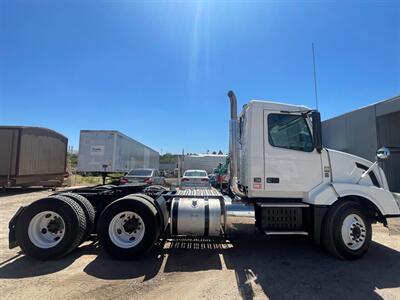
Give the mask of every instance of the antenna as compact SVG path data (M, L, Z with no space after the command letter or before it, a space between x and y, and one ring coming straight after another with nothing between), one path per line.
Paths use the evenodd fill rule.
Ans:
M318 101L317 84L316 71L315 56L314 43L312 43L312 48L313 62L313 66L314 82L315 99L316 104L316 108L318 111Z

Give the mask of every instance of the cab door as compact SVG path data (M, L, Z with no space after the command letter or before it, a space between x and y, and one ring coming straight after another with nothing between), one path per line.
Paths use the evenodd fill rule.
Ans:
M306 193L321 183L323 178L321 155L314 147L311 131L307 118L301 114L293 113L281 113L264 111L264 144L265 186L265 193L271 197L283 197L304 198Z

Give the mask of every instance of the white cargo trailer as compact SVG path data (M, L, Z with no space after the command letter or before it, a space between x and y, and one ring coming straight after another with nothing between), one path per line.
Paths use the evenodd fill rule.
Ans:
M78 172L112 173L119 172L127 172L132 169L139 168L159 168L159 153L156 151L129 137L117 131L103 130L81 130L80 135L78 162Z
M219 163L224 164L227 158L227 155L209 154L200 154L196 155L184 156L183 167L183 171L194 169L198 169L207 171L208 173L212 173L215 168L217 168Z

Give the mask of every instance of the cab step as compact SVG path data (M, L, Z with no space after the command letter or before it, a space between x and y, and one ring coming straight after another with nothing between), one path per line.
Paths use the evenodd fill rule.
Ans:
M257 202L257 205L263 208L274 208L272 207L279 208L305 208L310 207L310 205L306 203L299 202L287 203L279 203L275 202L267 203Z
M308 232L304 231L269 231L267 230L263 232L267 235L303 235L307 236L308 234Z

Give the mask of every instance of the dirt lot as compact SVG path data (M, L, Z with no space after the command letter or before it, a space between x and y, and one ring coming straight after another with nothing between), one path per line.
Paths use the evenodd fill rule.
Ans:
M173 242L169 241L155 250L151 255L138 261L123 262L111 259L99 249L96 242L88 242L67 257L54 261L42 262L26 257L16 249L8 250L8 221L21 204L25 205L51 193L46 190L28 190L23 193L19 192L9 192L0 196L0 299L36 298L43 297L50 299L70 299L74 298L99 299L195 299L199 298L226 299L350 299L400 299L400 236L389 237L386 229L380 226L374 226L374 241L369 252L364 259L352 262L340 261L330 256L304 238L268 238L257 236L247 239L243 238L225 242L217 241L208 244L202 240L190 241L180 240Z

